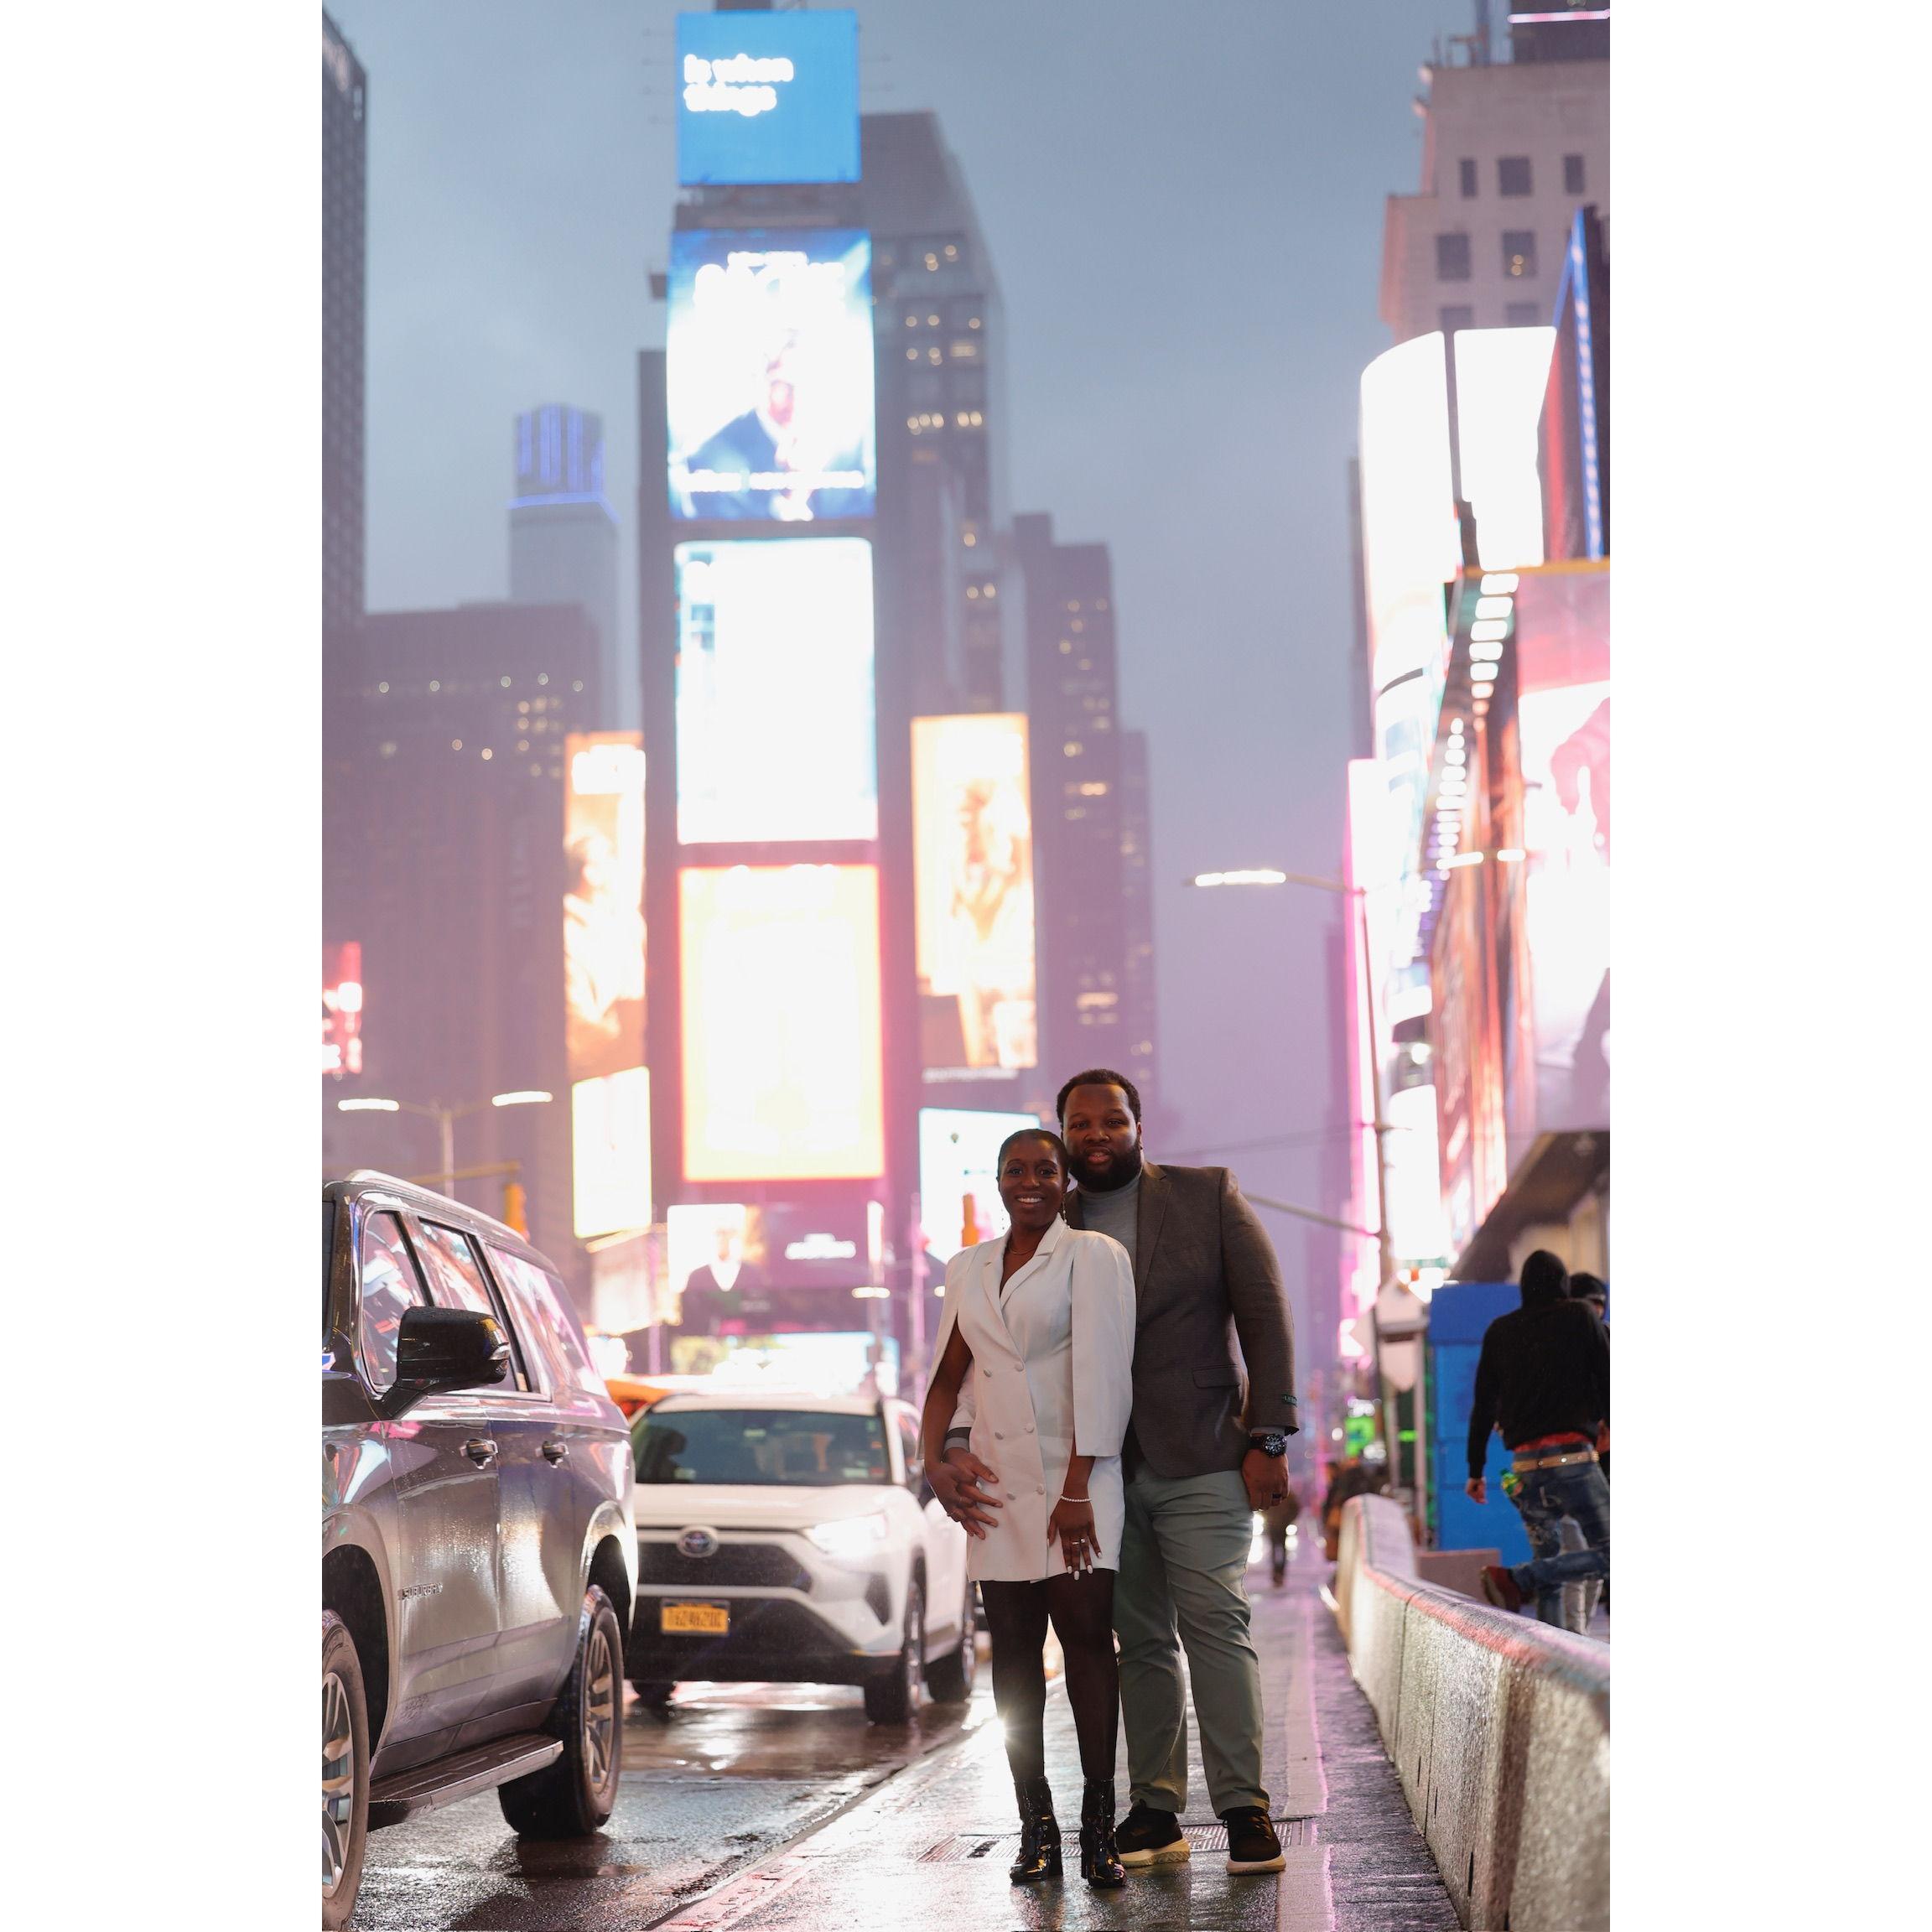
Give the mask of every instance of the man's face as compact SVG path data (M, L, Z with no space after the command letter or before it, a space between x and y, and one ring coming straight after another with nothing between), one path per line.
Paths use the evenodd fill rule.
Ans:
M1062 1117L1062 1135L1072 1156L1074 1177L1081 1186L1104 1192L1126 1185L1140 1170L1141 1163L1140 1130L1123 1088L1114 1084L1078 1086L1068 1094Z

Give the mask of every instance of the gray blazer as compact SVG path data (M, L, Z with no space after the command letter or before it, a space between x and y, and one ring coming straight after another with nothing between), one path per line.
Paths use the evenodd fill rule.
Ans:
M1132 1416L1125 1459L1129 1472L1141 1461L1156 1478L1176 1480L1239 1467L1248 1450L1250 1427L1298 1431L1291 1313L1273 1244L1228 1169L1159 1166L1145 1161L1137 1203L1135 1272L1137 1306ZM1084 1227L1082 1198L1076 1191L1065 1210L1069 1226Z

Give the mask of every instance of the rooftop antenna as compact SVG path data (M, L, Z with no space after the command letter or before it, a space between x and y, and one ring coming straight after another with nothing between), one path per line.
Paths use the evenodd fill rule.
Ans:
M1476 30L1475 39L1475 64L1488 65L1491 63L1491 24L1489 0L1474 0Z

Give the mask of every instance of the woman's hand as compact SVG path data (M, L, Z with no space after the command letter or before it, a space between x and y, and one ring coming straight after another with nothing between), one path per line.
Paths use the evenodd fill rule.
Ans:
M1050 1515L1047 1529L1049 1544L1058 1540L1067 1571L1078 1576L1090 1572L1093 1566L1093 1559L1101 1548L1095 1528L1093 1506L1089 1498L1070 1498L1062 1496Z

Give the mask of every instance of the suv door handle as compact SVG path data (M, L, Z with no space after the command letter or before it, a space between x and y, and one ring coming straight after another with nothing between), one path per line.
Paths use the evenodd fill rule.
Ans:
M568 1456L569 1452L568 1442L560 1439L548 1439L542 1444L542 1453L553 1465L560 1464Z
M494 1441L486 1438L472 1438L464 1445L464 1453L479 1467L484 1467L495 1460L498 1452L498 1446Z

